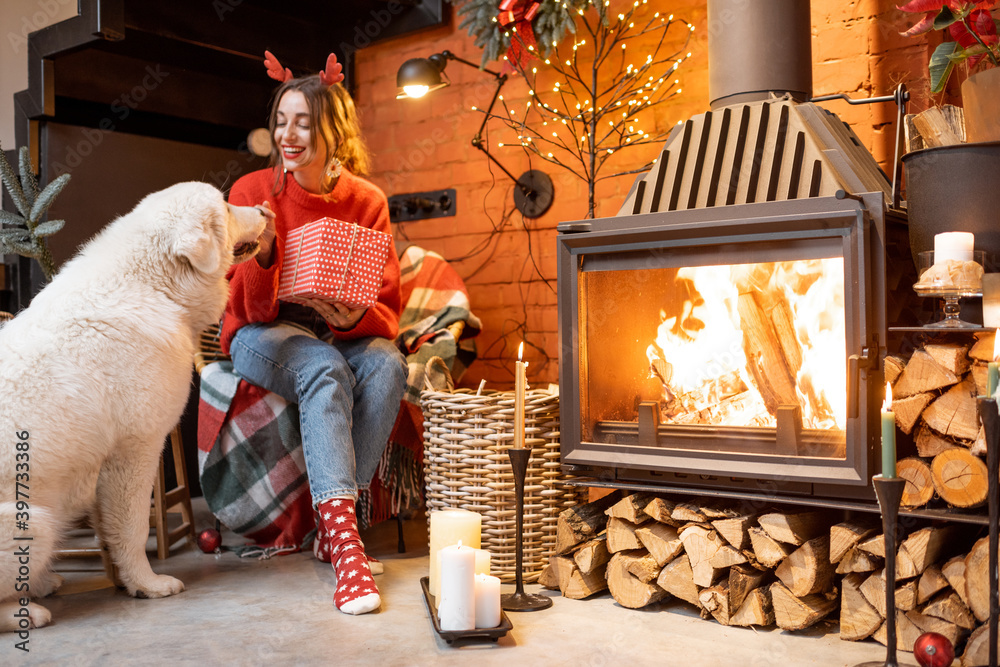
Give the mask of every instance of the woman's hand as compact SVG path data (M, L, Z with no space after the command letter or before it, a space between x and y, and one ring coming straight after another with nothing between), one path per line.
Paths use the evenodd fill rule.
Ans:
M272 251L274 239L276 235L275 220L275 215L269 206L269 202L266 201L255 207L264 215L267 220L266 226L264 230L258 238L259 249L255 259L262 268L269 268L273 261Z
M327 302L313 299L302 299L301 301L307 304L322 315L326 321L339 330L351 330L362 319L368 308L361 308L353 310L349 309L346 305L338 302L332 304Z

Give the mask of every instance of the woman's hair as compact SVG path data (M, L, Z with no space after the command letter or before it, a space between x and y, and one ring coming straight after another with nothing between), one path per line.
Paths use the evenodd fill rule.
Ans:
M319 128L311 136L314 151L318 149L316 137L321 133L325 140L328 153L324 156L317 153L317 157L328 162L335 156L352 174L367 175L370 165L370 155L361 135L359 118L354 102L344 87L339 83L327 86L320 81L319 74L297 78L293 78L281 84L274 95L269 116L269 128L272 144L270 157L272 166L281 165L280 153L274 143L274 134L277 121L277 109L285 92L298 91L302 93L308 105L310 128ZM332 155L328 154L331 147L336 147Z

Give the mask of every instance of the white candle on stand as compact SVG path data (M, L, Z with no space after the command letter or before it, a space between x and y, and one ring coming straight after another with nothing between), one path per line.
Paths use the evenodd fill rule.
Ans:
M481 529L482 517L478 513L466 510L456 509L446 509L430 513L430 562L429 587L431 594L437 598L440 593L440 564L438 556L441 549L459 542L473 549L478 549L481 544Z
M476 574L475 581L475 628L495 628L501 623L501 604L500 581L498 577L481 574Z
M974 234L967 232L947 232L935 235L934 240L934 264L948 260L967 261L973 261Z
M459 544L444 547L440 551L441 572L440 595L438 603L438 617L442 631L463 631L476 629L475 560L475 549Z
M514 443L515 447L522 448L526 446L525 439L525 410L526 372L527 362L522 362L523 350L523 341L519 346L515 377L515 410Z

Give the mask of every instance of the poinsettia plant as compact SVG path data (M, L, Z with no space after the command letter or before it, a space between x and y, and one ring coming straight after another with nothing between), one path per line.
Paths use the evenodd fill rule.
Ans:
M982 64L995 67L1000 66L1000 41L998 37L998 23L991 12L998 0L913 0L897 8L902 11L912 13L923 13L924 17L902 35L907 36L919 35L934 30L946 30L951 38L938 46L933 53L929 62L930 83L932 92L938 93L943 91L956 65L966 61L970 69Z

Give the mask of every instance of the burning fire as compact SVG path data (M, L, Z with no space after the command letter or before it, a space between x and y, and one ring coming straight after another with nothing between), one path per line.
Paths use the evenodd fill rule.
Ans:
M779 406L798 405L804 429L844 429L846 424L846 343L842 257L771 263L682 268L678 272L674 288L685 296L673 313L661 310L657 336L647 349L651 375L660 379L664 389L660 420L670 423L757 426L774 426Z

